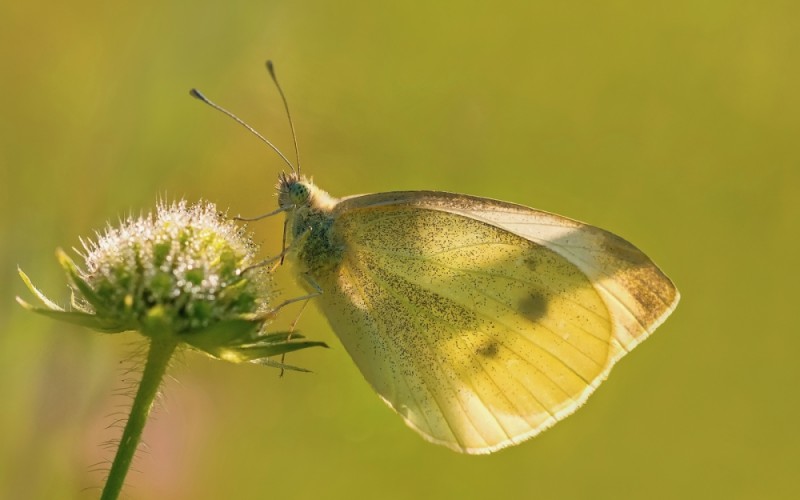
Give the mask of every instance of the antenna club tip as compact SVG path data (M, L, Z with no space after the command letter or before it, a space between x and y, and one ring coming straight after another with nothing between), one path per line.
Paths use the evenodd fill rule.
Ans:
M273 60L267 60L266 63L266 67L269 72L273 75L275 74L274 65L272 61Z
M198 90L196 88L192 88L191 90L190 88L189 94L193 97L203 101L207 100L203 94Z

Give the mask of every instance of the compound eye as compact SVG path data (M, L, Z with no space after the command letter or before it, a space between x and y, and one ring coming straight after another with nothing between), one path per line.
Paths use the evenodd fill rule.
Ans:
M301 204L307 201L309 196L309 192L308 187L300 183L296 183L289 186L289 194L291 199L294 204Z

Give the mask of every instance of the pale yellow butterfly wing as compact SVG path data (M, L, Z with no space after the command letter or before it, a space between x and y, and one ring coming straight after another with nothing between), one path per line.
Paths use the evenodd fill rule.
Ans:
M615 361L653 330L675 306L679 297L672 283L635 247L607 232L562 217L506 203L446 193L412 192L361 196L342 201L333 209L332 237L345 248L338 264L312 276L324 293L317 300L356 364L382 398L427 439L465 453L486 453L529 438L574 411L604 378Z

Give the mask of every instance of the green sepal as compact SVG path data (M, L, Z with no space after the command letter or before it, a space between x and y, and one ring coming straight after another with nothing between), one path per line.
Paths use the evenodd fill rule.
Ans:
M55 311L64 311L64 309L59 306L48 298L37 288L33 285L29 277L18 267L18 273L29 290L49 309ZM29 305L17 297L17 301L26 308L32 310L38 309Z
M251 362L280 367L273 362L262 362L264 358L311 347L328 347L324 342L299 340L304 337L299 333L289 332L280 332L263 335L259 335L264 320L257 316L247 316L230 320L222 321L200 331L191 333L183 336L182 340L191 346L215 358L235 363ZM286 366L285 368L292 369L297 367Z
M203 329L182 335L182 340L196 348L214 355L214 350L220 348L226 348L254 342L258 339L258 334L264 322L256 317L240 317L232 319L221 321Z
M241 346L235 349L246 358L245 361L253 361L277 355L313 347L329 347L324 342L318 341L285 341L277 343L265 343L259 342L254 344Z
M86 307L86 302L81 302L79 296L73 288L70 299L70 304L73 310L75 310L89 314L94 314L94 311L91 309Z
M38 308L29 304L17 296L16 300L21 306L28 310L57 320L85 327L105 333L117 333L131 330L132 328L116 323L111 323L100 320L97 316L78 311L68 311L53 309Z
M91 304L98 314L102 314L106 312L105 308L102 301L95 291L81 276L76 264L60 247L56 252L58 260L71 282L78 290L89 304Z

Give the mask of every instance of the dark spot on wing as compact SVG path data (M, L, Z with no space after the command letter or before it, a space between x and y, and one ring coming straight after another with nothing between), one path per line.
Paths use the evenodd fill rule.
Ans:
M499 351L499 347L496 341L489 341L481 346L476 350L476 353L481 356L488 358L492 358L496 357Z
M521 314L531 321L535 322L537 321L546 315L548 306L546 297L538 293L533 292L527 297L521 300L519 304L519 310Z
M537 271L536 270L539 264L539 260L533 255L528 255L524 260L525 265L527 266L529 270L533 271Z

